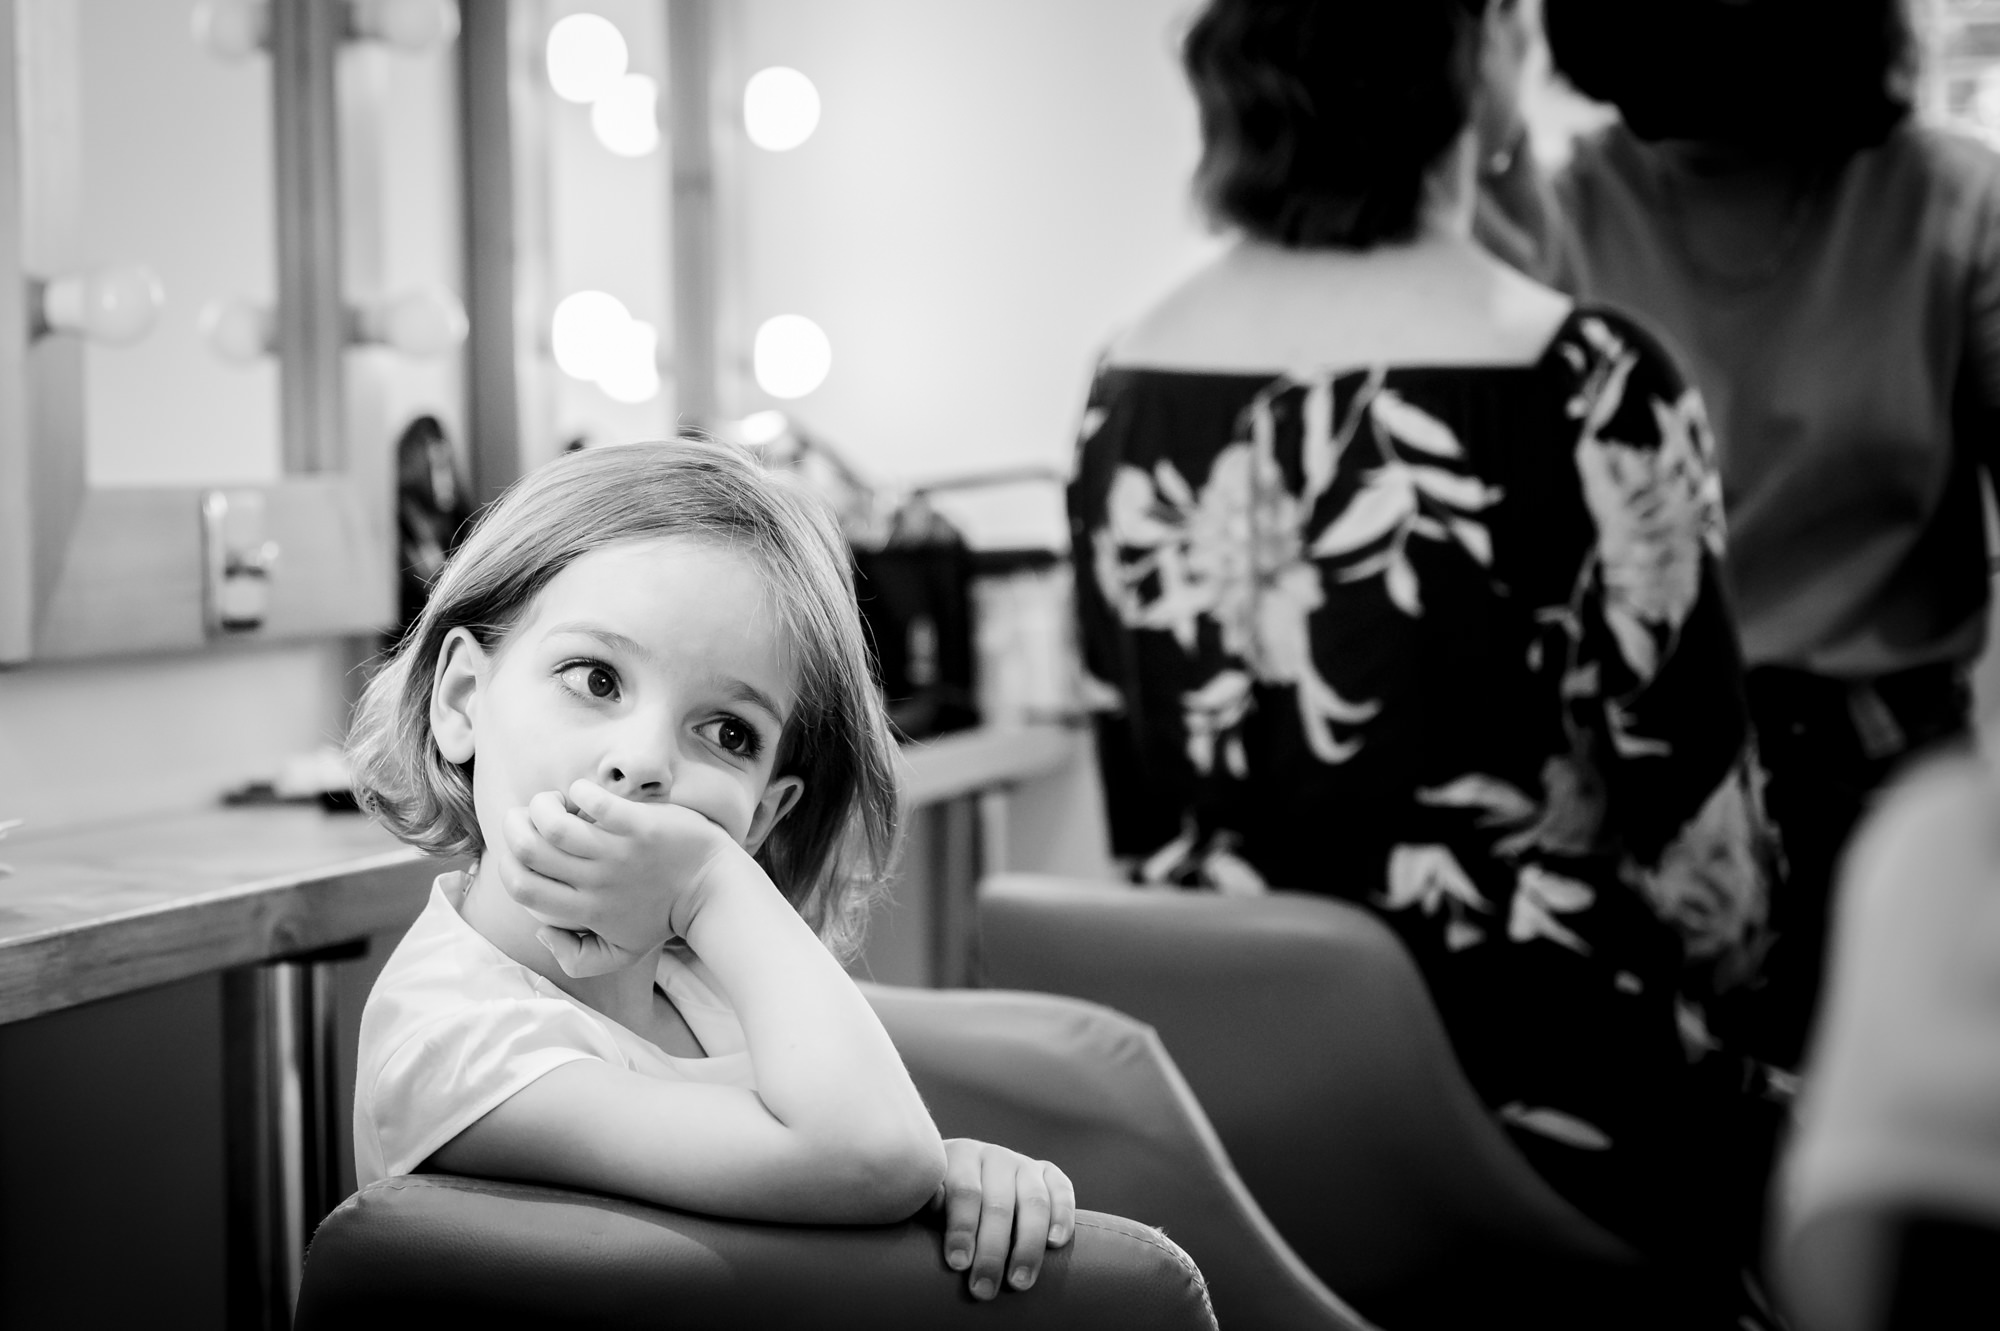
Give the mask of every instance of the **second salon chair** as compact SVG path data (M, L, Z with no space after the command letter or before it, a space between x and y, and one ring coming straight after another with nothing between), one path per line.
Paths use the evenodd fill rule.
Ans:
M978 905L980 970L994 986L1072 995L1115 1008L1155 1027L1259 1206L1312 1271L1367 1316L1393 1328L1482 1324L1502 1305L1524 1325L1639 1325L1646 1296L1636 1257L1547 1186L1482 1106L1458 1065L1414 963L1390 930L1364 911L1323 897L1283 892L1252 898L1027 875L998 875L982 884Z

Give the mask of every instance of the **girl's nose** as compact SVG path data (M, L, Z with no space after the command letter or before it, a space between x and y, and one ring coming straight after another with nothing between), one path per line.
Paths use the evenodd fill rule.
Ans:
M632 800L664 800L670 797L677 757L675 747L670 740L649 739L619 745L600 760L596 782L613 793Z

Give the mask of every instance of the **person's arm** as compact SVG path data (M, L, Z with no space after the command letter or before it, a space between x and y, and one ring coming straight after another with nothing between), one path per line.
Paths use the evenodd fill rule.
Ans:
M1608 801L1627 854L1654 909L1680 930L1692 955L1734 972L1751 963L1767 890L1768 836L1750 763L1750 730L1740 648L1722 576L1723 532L1720 486L1700 398L1668 356L1633 326L1612 320L1578 399L1582 413L1575 462L1597 533L1588 576L1577 583L1575 663L1569 671L1575 714L1590 721Z
M527 869L507 889L531 913L569 929L586 929L635 954L650 953L674 935L684 938L728 996L744 1031L757 1089L662 1081L589 1059L562 1065L515 1093L435 1154L434 1162L451 1171L589 1188L715 1214L790 1221L877 1222L907 1217L933 1197L945 1173L944 1147L889 1038L852 982L748 853L703 816L673 805L639 805L606 796L591 816L520 859ZM651 890L622 891L613 883L577 888L570 864L619 841L646 843L669 871L642 878Z
M1990 497L2000 501L2000 164L1989 161L1983 213L1968 276L1966 354L1971 363L1970 382L1977 395L1970 425L1978 437L1962 443L1972 449L1980 470L1985 474ZM1988 551L1990 562L1996 553Z
M870 1222L905 1218L927 1200L944 1212L946 1260L980 1300L1034 1285L1048 1248L1066 1245L1073 1231L1075 1192L1061 1169L1002 1147L960 1138L942 1144L898 1056L867 1002L754 860L707 819L677 806L633 804L582 780L563 798L550 792L508 818L503 884L530 913L552 924L542 936L571 974L603 973L610 958L651 958L668 937L683 937L728 995L745 1032L758 1090L657 1081L596 1061L571 1062L541 1076L433 1156L445 1169L593 1188L698 1211L783 1221Z

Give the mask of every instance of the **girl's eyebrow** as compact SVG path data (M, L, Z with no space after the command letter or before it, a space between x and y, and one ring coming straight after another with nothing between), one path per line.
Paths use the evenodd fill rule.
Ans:
M652 653L638 642L618 632L580 621L572 621L551 626L546 632L548 636L574 634L593 638L607 646L646 661L651 661Z
M654 659L652 653L641 644L625 635L603 627L580 621L571 621L552 626L545 632L551 637L564 634L582 635L596 640L608 647L649 663ZM732 678L729 683L726 696L733 700L748 702L762 709L782 725L787 721L786 713L769 694L747 681Z
M749 702L765 711L782 726L787 720L785 713L771 697L762 690L746 681L733 680L727 694L733 700Z

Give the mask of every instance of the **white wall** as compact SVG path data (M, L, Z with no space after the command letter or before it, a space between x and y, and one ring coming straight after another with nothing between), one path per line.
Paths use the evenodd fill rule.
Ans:
M344 644L225 650L212 655L29 667L0 673L0 819L26 817L34 831L211 804L222 791L250 779L272 777L285 757L339 737L343 723L343 673L348 661Z
M830 334L834 366L824 386L791 408L880 478L922 478L1028 462L1067 467L1089 368L1108 334L1214 246L1187 199L1197 147L1195 112L1173 54L1187 0L742 0L719 7L729 27L718 104L729 98L724 162L726 271L723 364L735 372L724 402L743 412L772 404L749 383L747 352L757 323L778 312L804 313ZM741 80L769 64L797 67L818 85L824 109L819 131L801 147L779 155L753 148L741 134Z

